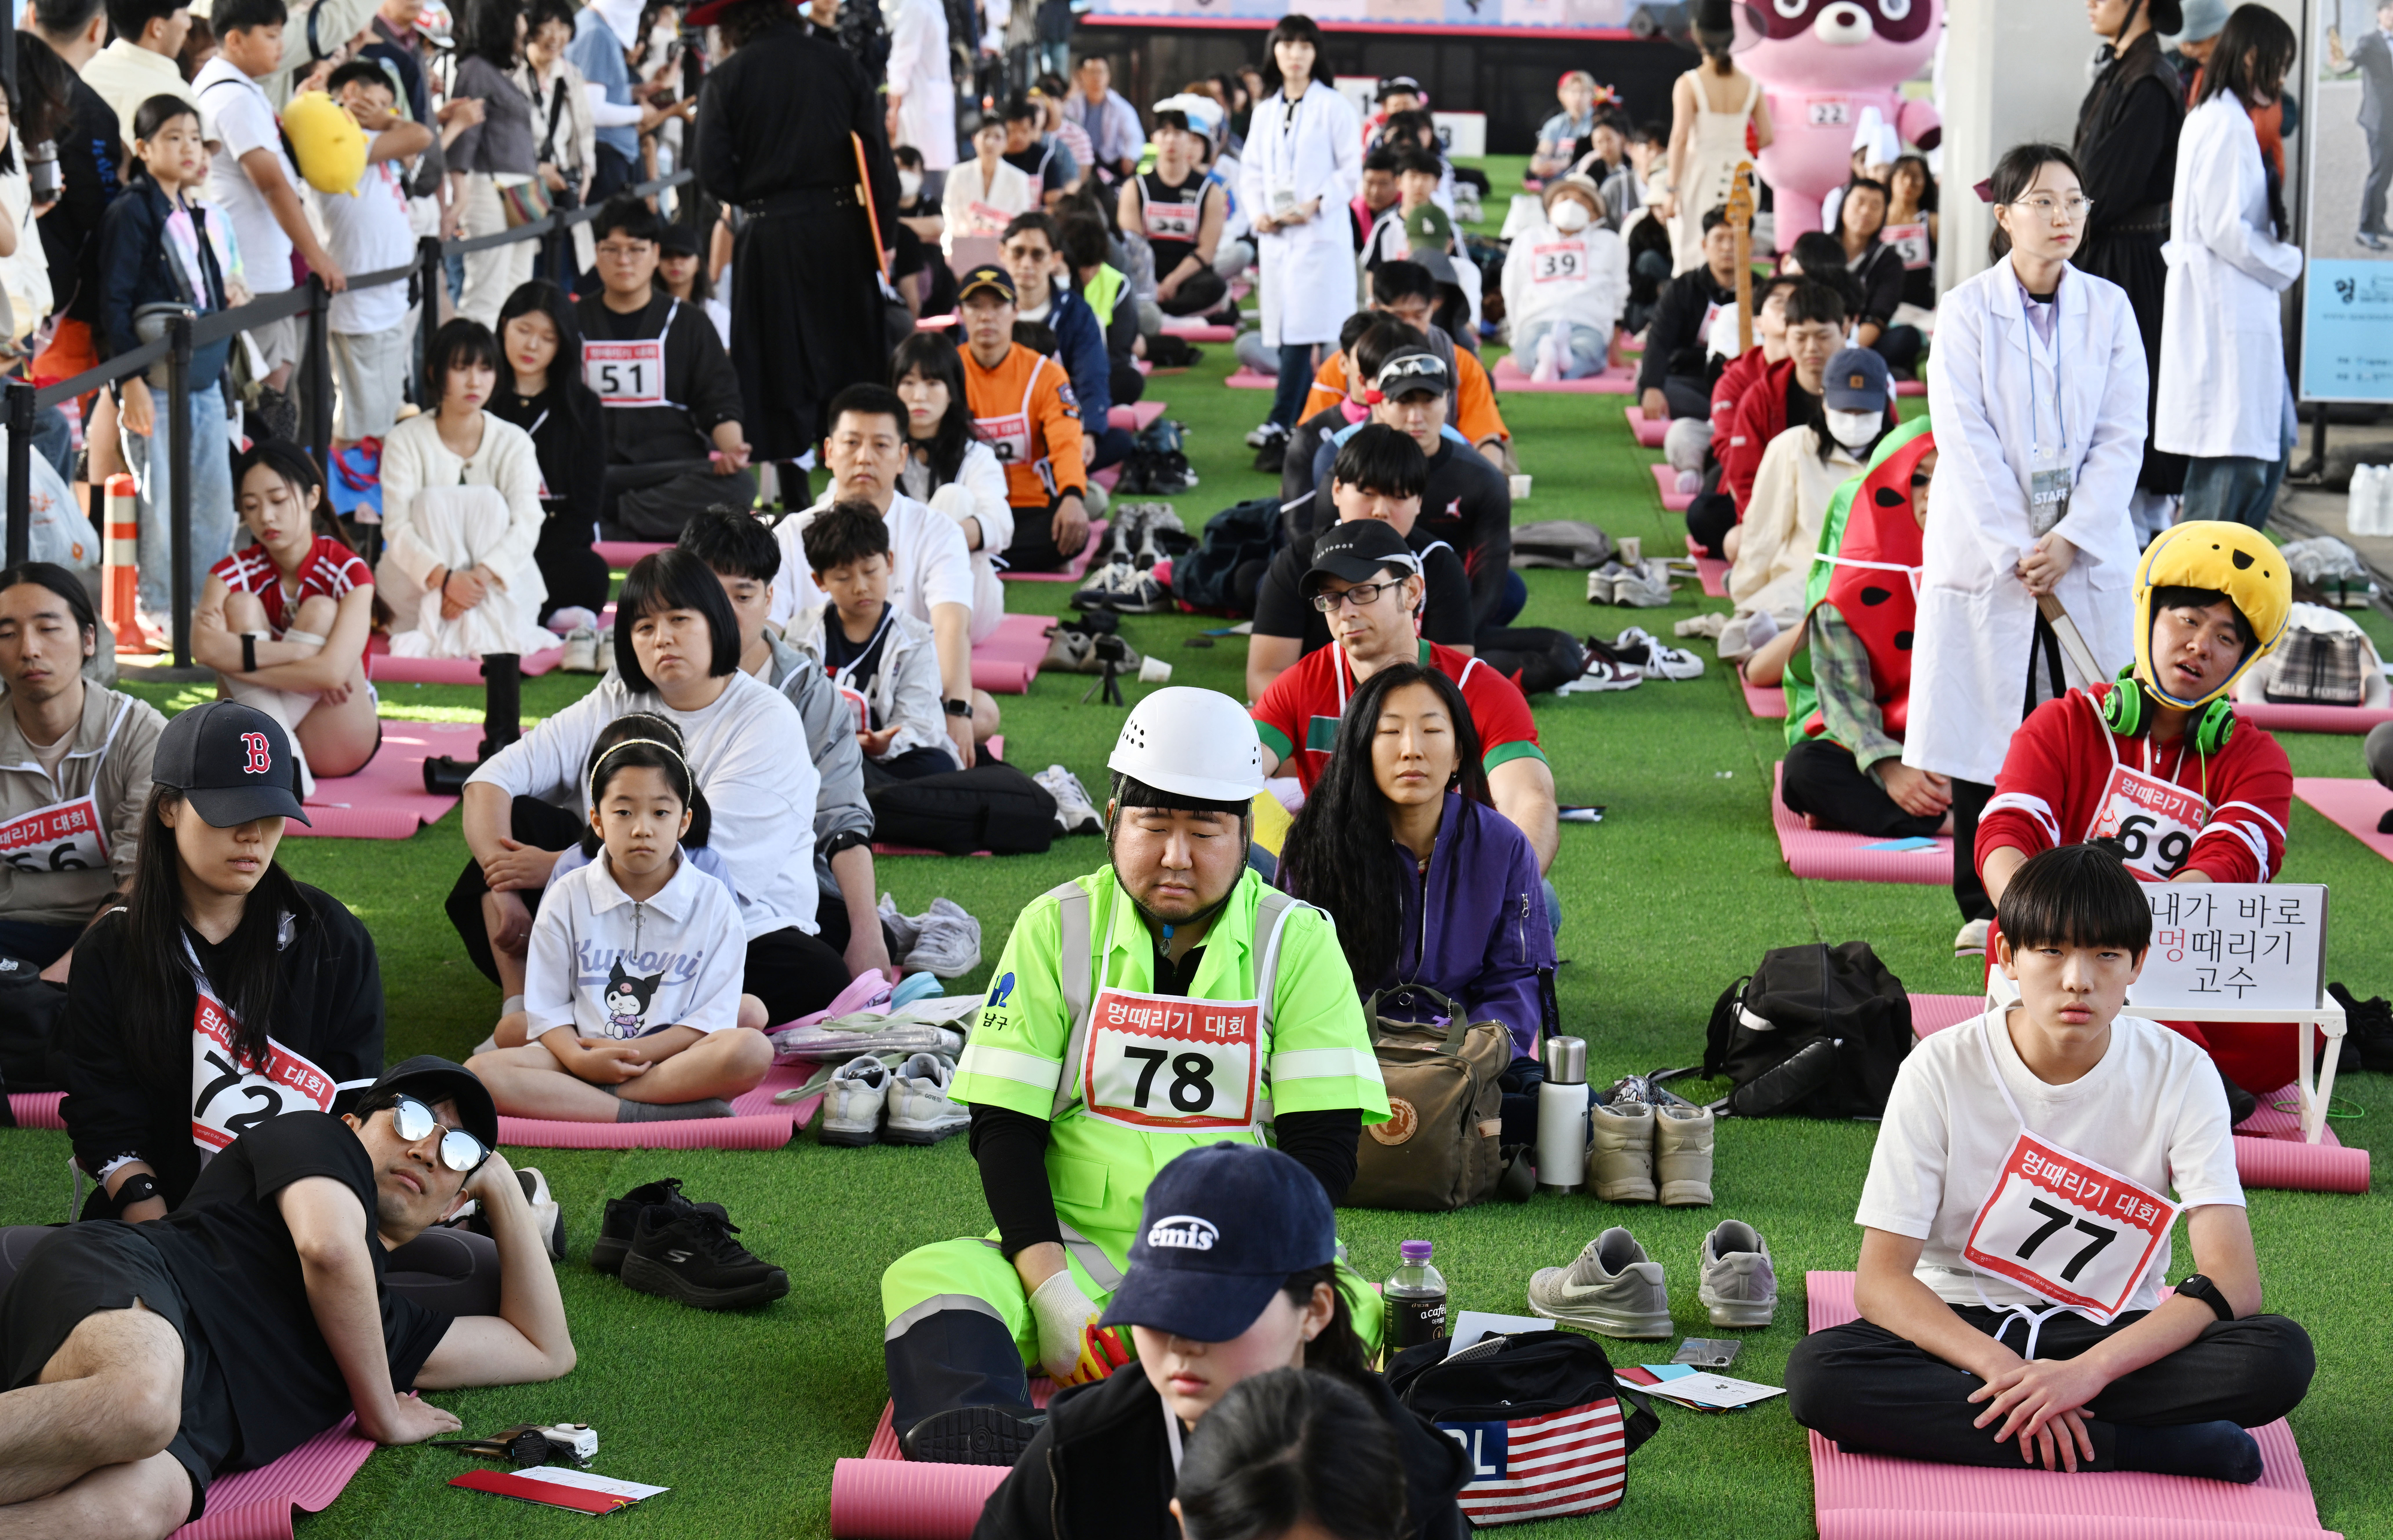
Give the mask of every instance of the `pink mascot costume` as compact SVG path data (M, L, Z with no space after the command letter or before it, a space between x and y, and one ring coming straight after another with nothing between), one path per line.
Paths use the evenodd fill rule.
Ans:
M1823 199L1848 179L1855 131L1871 107L1909 145L1933 149L1941 135L1941 118L1929 102L1903 99L1896 88L1934 54L1942 18L1942 0L1755 0L1737 7L1738 63L1760 82L1766 91L1776 139L1759 157L1759 171L1774 189L1774 240L1779 252L1788 250L1798 236L1817 228Z

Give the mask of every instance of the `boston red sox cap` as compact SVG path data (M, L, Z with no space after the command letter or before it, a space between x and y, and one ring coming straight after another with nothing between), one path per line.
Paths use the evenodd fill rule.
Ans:
M152 772L153 783L179 791L210 827L228 828L268 816L284 816L309 825L296 792L297 762L281 724L265 713L235 701L218 699L187 711L168 722L157 743Z

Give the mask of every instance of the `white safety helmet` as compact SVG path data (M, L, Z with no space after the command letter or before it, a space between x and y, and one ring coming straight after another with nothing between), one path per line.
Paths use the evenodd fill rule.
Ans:
M1167 686L1149 693L1131 710L1107 763L1110 770L1163 791L1220 803L1245 803L1265 789L1258 737L1251 716L1236 700L1217 691L1189 686Z

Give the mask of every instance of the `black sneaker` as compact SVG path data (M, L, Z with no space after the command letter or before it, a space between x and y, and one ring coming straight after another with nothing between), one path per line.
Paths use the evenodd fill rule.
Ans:
M589 1261L594 1270L605 1273L619 1274L635 1235L643 1210L651 1206L660 1205L683 1210L692 1206L682 1194L680 1180L669 1178L638 1186L621 1198L610 1199L605 1204L601 1233L592 1246Z
M1047 1420L1047 1413L1023 1408L968 1406L935 1414L908 1429L899 1442L908 1460L931 1463L1012 1467Z
M786 1272L756 1258L731 1237L739 1232L717 1205L690 1206L677 1209L659 1203L646 1209L621 1271L623 1284L637 1290L672 1299L696 1308L714 1310L745 1308L780 1298L790 1292Z

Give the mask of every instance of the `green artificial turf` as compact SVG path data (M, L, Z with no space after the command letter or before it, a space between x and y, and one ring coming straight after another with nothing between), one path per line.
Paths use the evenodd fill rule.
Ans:
M976 1174L960 1139L932 1149L830 1150L804 1138L776 1153L508 1151L544 1170L565 1205L573 1246L561 1277L582 1364L560 1383L441 1395L475 1431L522 1420L587 1420L601 1431L600 1470L675 1489L608 1524L610 1533L697 1537L825 1534L833 1460L861 1454L884 1400L878 1274L907 1247L989 1228ZM1949 956L1956 917L1944 889L1796 881L1780 862L1766 807L1782 724L1750 719L1730 678L1715 666L1699 681L1536 702L1563 802L1605 806L1601 826L1564 825L1554 876L1563 897L1559 997L1563 1027L1589 1041L1591 1079L1696 1061L1712 1001L1772 946L1865 938L1913 991L1969 992L1979 971ZM1340 1227L1361 1271L1384 1276L1404 1237L1433 1239L1457 1307L1518 1313L1531 1272L1564 1262L1607 1224L1626 1223L1667 1269L1680 1332L1713 1335L1694 1299L1696 1252L1708 1227L1732 1215L1758 1225L1772 1246L1782 1284L1777 1325L1752 1334L1735 1373L1774 1383L1804 1323L1804 1271L1852 1267L1859 1239L1850 1216L1873 1142L1871 1126L1785 1120L1720 1126L1715 1209L1662 1211L1568 1195L1437 1216L1346 1210ZM2270 1304L2307 1324L2319 1346L2319 1379L2294 1420L2326 1527L2353 1535L2393 1535L2393 1471L2379 1403L2392 1373L2383 1269L2393 1232L2386 1199L2260 1191L2250 1201ZM282 850L294 872L345 897L373 931L389 999L389 1057L431 1051L462 1057L492 1024L498 994L464 962L439 907L465 855L454 814L406 842L291 840ZM1722 1417L1663 1409L1663 1431L1633 1459L1626 1505L1602 1518L1522 1529L1521 1535L1797 1536L1813 1530L1805 1441L1779 1402ZM711 1316L627 1291L583 1262L605 1197L668 1173L728 1209L752 1249L790 1269L791 1297L751 1315ZM1515 394L1502 403L1536 490L1517 519L1586 518L1668 553L1681 541L1620 417L1626 398ZM299 1522L303 1540L461 1533L582 1535L589 1520L443 1487L468 1461L445 1450L381 1451L327 1513ZM2334 884L2331 973L2364 995L2393 992L2393 868L2299 803L2284 877ZM1199 366L1147 385L1185 424L1202 488L1172 501L1192 529L1214 510L1275 489L1239 441L1268 408L1266 393L1222 389L1230 349L1209 346ZM954 988L980 988L1021 904L1103 857L1086 836L1036 858L882 861L881 881L909 914L946 894L982 919L985 962ZM1010 756L1031 771L1060 761L1094 789L1123 712L1078 699L1085 681L1052 675L1003 703ZM54 1221L65 1204L66 1136L19 1131L0 1140L0 1221ZM1533 570L1526 622L1609 634L1632 622L1660 633L1709 601L1689 583L1671 608L1633 614L1586 606L1581 574ZM1166 615L1126 621L1133 645L1173 664L1174 681L1242 693L1243 644L1186 645L1219 620ZM2336 1089L2368 1116L2338 1127L2348 1143L2393 1145L2386 1079L2355 1075ZM387 714L478 717L477 690L403 686L383 693ZM2358 737L2288 737L2297 775L2363 775ZM554 711L589 682L556 674L526 685L527 714ZM1059 609L1066 585L1009 584L1015 610ZM1670 1344L1606 1344L1620 1363L1668 1357ZM162 704L197 692L136 685Z

